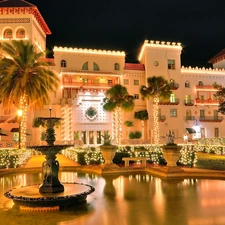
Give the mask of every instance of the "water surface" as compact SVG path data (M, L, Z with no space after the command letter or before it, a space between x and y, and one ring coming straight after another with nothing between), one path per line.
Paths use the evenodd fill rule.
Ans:
M0 224L3 225L67 225L77 224L82 225L225 225L225 181L221 180L195 179L173 180L165 180L146 174L120 175L116 176L112 175L102 177L97 175L72 172L60 172L59 179L63 182L77 182L90 184L96 188L95 192L88 196L86 205L74 208L68 211L44 212L21 212L13 208L13 204L12 200L5 198L3 193L14 187L42 183L41 173L33 173L11 175L6 177L0 177Z

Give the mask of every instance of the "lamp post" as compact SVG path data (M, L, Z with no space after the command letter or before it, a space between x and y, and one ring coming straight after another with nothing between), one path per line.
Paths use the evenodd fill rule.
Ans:
M19 131L18 144L18 148L21 149L21 117L23 113L23 111L22 110L18 110L17 112L19 123Z

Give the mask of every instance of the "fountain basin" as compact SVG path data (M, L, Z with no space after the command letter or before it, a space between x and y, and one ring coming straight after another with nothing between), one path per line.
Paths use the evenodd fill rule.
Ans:
M87 184L79 183L73 182L75 183L69 183L65 182L67 183L63 183L64 187L64 192L56 193L40 193L39 190L40 184L31 185L27 186L23 186L16 188L14 188L8 191L4 194L7 198L12 199L15 205L19 206L34 207L48 207L59 206L59 208L71 205L74 205L86 202L87 195L88 195L95 191L95 188L92 186Z

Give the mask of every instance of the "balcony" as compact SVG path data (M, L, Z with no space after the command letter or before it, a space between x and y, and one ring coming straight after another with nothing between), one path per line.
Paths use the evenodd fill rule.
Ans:
M214 91L215 92L219 90L214 87L215 86L209 85L196 85L196 91Z
M203 117L199 117L199 121L202 122L222 122L223 121L223 117L221 116L201 116Z
M169 84L171 88L171 90L177 90L179 88L179 84L177 83L169 83Z
M158 115L158 122L164 122L166 120L166 116L164 115Z
M168 100L170 99L166 100L159 100L159 105L178 105L180 101L178 100L180 99L175 98L177 99Z
M193 116L186 116L185 119L187 121L193 121L197 119Z
M194 100L193 100L187 99L189 100L184 100L184 105L187 106L194 106L195 105Z
M196 105L219 105L219 100L214 100L210 98L206 100L197 98L196 99L195 101Z

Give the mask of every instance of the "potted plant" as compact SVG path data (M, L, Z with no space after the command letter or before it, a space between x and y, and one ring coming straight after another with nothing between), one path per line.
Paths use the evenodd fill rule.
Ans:
M103 144L100 147L102 154L103 157L105 161L104 166L110 167L114 166L112 167L118 167L117 165L112 162L114 161L112 161L116 153L117 146L112 144L111 141L112 141L111 137L108 132L109 131L105 131L104 134L105 135L101 135L103 140Z
M167 135L160 137L162 138L166 141L166 145L163 145L162 147L163 151L163 155L165 159L167 162L167 166L171 167L175 167L177 166L177 162L179 159L180 155L180 151L182 147L177 145L175 142L175 139L177 139L180 137L176 137L174 131L169 130L168 134L165 134Z

